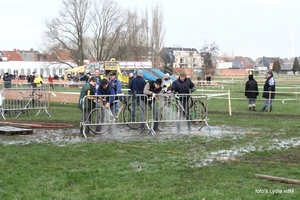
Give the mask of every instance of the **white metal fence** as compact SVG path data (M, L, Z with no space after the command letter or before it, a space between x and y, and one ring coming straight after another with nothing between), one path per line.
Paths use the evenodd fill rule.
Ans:
M51 115L50 114L47 109L49 105L49 101L48 94L45 89L41 88L29 88L25 89L25 88L21 89L11 88L6 88L1 91L0 99L0 109L2 118L5 119L8 117L16 118L23 114L25 114L28 116L37 116L42 114L45 113L49 116Z
M137 129L141 131L147 129L153 135L155 135L155 128L157 127L155 123L160 123L167 127L171 127L178 126L183 123L197 127L199 131L202 127L206 126L211 130L208 124L208 99L206 95L198 94L176 95L178 94L158 94L154 97L148 98L145 94L135 95L127 95L124 94L116 96L110 95L105 96L101 95L97 95L85 96L82 100L82 120L80 125L82 134L86 137L87 133L91 131L95 134L100 134L111 131L111 125L126 125L133 129ZM105 101L100 100L98 99L105 99Z

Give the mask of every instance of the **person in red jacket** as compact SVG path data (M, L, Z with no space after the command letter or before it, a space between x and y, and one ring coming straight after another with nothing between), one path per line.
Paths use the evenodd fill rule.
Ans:
M53 78L50 74L48 78L48 80L50 85L50 89L51 87L53 91L54 90L54 86L53 81L54 83L54 76Z

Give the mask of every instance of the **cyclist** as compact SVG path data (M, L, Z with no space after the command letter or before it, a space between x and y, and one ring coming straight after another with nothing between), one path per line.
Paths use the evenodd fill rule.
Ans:
M179 97L180 103L181 103L185 110L184 112L183 110L183 115L185 116L187 121L188 131L191 131L191 127L189 113L189 96L190 90L195 91L195 86L191 79L186 77L186 73L184 72L180 72L179 77L178 79L173 82L171 86L167 89L167 93L175 92L183 95ZM177 132L180 132L180 123L177 123Z
M144 108L145 108L143 101L141 101L140 96L136 96L136 95L143 94L144 86L145 88L146 83L145 79L143 77L143 70L138 70L137 75L136 77L131 80L130 84L130 88L132 96L132 116L131 121L134 122L135 122L135 118L136 104L139 104L142 109L145 110ZM140 116L140 121L144 120L143 119L143 117L141 114ZM141 130L143 130L144 126L143 127L142 125Z
M115 96L105 96L106 95L116 95L116 93L112 85L108 80L104 78L104 79L101 80L100 85L97 91L97 95L104 95L104 98L105 99L99 99L100 103L102 103L102 105L108 109L110 108L114 108L112 109L111 109L114 114L116 109L114 107L115 104L113 103L115 100ZM103 104L104 103L106 104Z
M157 94L162 92L162 86L161 88L162 82L162 80L160 79L156 79L156 81L148 81L145 86L143 92L145 94L152 100L153 97L153 101L155 101L156 97L156 93ZM148 104L151 109L151 105L153 105L153 109L152 107L154 119L155 120L154 125L153 131L161 131L158 127L158 109L155 103L150 101L149 100Z
M116 103L114 103L116 93L111 83L105 78L104 78L100 81L100 85L97 91L97 95L101 95L102 97L103 98L98 98L98 102L100 103L101 107L101 113L103 113L101 116L101 123L103 123L106 112L104 108L108 109L112 109L111 110L114 115L116 112L116 107L115 109ZM101 131L101 126L97 126L96 129L97 133ZM112 95L114 96L109 96Z
M83 114L82 119L84 122L87 120L88 115L92 109L96 107L95 98L96 97L92 95L95 95L94 88L96 84L96 78L92 77L88 80L90 81L84 85L81 90L78 104L78 108L81 110L83 110L83 102L84 104L84 110ZM83 101L83 98L86 96L87 96L84 103Z

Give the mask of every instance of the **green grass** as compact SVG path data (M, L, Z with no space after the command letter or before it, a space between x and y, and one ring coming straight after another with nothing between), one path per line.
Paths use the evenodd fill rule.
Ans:
M0 199L80 199L217 199L299 199L300 193L299 186L256 178L253 174L262 174L295 179L299 179L300 147L297 143L300 139L299 132L299 101L293 100L283 102L275 99L272 113L248 111L248 104L243 92L243 84L235 84L231 90L232 103L232 116L229 117L227 96L210 98L208 102L208 121L213 131L203 130L207 134L193 135L159 135L142 139L100 141L102 136L89 137L85 142L66 145L60 145L52 143L31 143L24 145L2 145L0 149ZM13 120L53 122L74 124L75 129L79 127L81 113L76 104L70 104L50 103L51 118L44 115L40 117L23 117ZM263 100L260 93L257 103L257 110L262 106ZM294 96L287 89L279 89L284 93ZM211 87L212 93L220 93L219 89ZM278 95L278 99L285 99L286 95ZM214 130L221 132L214 137ZM274 189L283 193L273 194ZM286 85L279 82L278 85Z

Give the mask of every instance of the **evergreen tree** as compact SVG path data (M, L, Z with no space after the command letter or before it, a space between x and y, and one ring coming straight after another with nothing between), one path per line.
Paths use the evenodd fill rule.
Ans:
M297 57L295 57L293 65L292 70L294 74L294 76L296 72L299 71L300 67L299 62Z
M278 73L281 71L281 66L279 60L276 60L273 64L273 72L274 70L277 74Z

